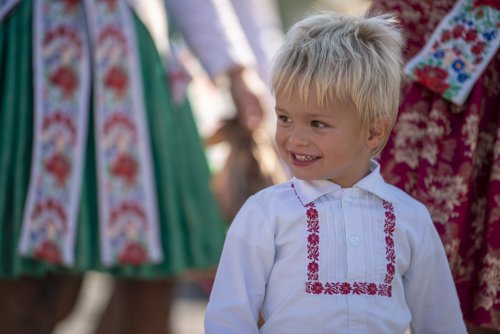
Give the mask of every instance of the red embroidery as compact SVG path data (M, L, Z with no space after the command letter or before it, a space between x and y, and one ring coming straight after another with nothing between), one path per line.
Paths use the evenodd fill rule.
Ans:
M50 240L45 240L38 246L39 247L35 250L34 255L36 258L44 260L48 262L58 264L62 263L62 258L61 253L57 245L57 244Z
M440 93L444 92L449 86L446 80L448 77L448 72L438 67L434 66L426 66L421 68L415 69L415 74L417 78L427 86L430 87Z
M126 71L118 66L114 66L109 69L104 78L104 85L110 89L114 91L116 97L120 98L121 100L124 96L129 84L129 80Z
M73 97L73 93L77 88L79 83L77 75L72 68L63 65L56 69L50 76L49 80L53 85L58 87L62 91L62 95L64 99L69 99Z
M79 0L62 0L61 2L65 3L64 4L65 9L63 9L67 12L75 12L77 7L79 3Z
M55 41L59 39L66 39L64 42L70 41L72 45L71 47L75 50L77 50L77 55L80 56L82 51L82 42L78 34L70 27L59 25L54 28L46 32L44 36L43 43L43 47L47 47Z
M476 0L472 3L475 7L486 6L494 8L497 10L500 10L500 3L496 0Z
M56 183L57 187L62 187L64 186L69 175L71 171L71 165L69 160L65 155L58 153L54 153L48 160L44 162L44 166L49 173L53 174L57 182Z
M117 1L115 0L103 0L103 2L105 2L107 6L107 11L109 11L111 12L115 10L117 6Z
M132 242L126 245L119 256L119 262L122 264L139 265L144 263L148 260L147 257L147 253L145 249L141 244Z
M306 209L307 225L308 236L307 237L307 260L308 258L307 271L306 292L312 294L323 294L332 295L341 294L346 295L350 294L361 295L365 294L370 295L376 295L390 297L392 296L392 283L395 273L396 256L395 256L393 235L395 230L395 217L393 204L387 201L383 200L383 206L385 210L385 219L384 228L386 247L386 274L384 279L384 283L364 282L329 282L323 283L319 282L319 244L320 240L319 231L319 216L316 208L314 202L304 205L297 193L293 182L291 185L297 197L301 203Z
M60 205L59 201L49 199L45 201L37 201L33 211L31 217L34 221L38 221L39 219L43 219L43 214L49 212L58 218L58 222L62 225L61 230L65 235L67 232L67 228L68 220L66 212L64 207Z
M48 115L44 117L43 122L43 132L49 131L53 127L59 127L63 129L64 133L68 134L70 142L73 146L77 139L77 129L71 117L64 113L60 111L56 111L52 114Z
M131 156L127 154L120 154L114 162L111 168L111 172L118 177L122 178L129 187L134 185L139 168L139 163Z

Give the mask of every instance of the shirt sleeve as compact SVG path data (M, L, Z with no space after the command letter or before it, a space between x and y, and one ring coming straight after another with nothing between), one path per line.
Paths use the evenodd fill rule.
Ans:
M467 333L463 319L455 286L447 258L440 238L431 220L430 215L426 211L426 225L424 235L420 244L416 246L417 252L412 258L410 269L403 277L407 302L412 312L411 330L412 334L454 334Z
M257 323L259 311L264 300L266 284L273 264L275 254L274 245L274 235L269 225L269 221L256 199L252 196L242 208L231 225L227 235L212 291L205 315L205 334L217 334L258 333Z
M247 66L255 64L256 60L232 6L230 0L165 0L167 10L175 24L186 40L209 74L214 77L236 65Z

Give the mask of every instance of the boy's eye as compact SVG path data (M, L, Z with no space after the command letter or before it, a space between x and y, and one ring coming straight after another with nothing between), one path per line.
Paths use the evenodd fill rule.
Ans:
M319 128L322 128L327 127L327 124L323 122L317 120L313 120L312 122L311 120L311 126Z
M279 122L284 123L288 123L290 120L287 116L283 115L278 115L277 117Z

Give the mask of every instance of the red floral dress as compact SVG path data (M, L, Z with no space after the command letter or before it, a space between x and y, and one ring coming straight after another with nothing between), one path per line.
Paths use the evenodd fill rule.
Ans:
M442 98L438 92L447 73L429 69L418 74L425 77L434 92L415 82L407 82L403 88L399 116L388 143L381 155L382 173L387 181L398 186L425 204L431 212L432 218L445 246L458 291L465 320L470 324L500 330L500 99L500 53L497 52L473 87L465 103L461 106L455 105ZM375 0L373 7L394 13L400 18L408 39L407 43L406 58L410 59L421 50L442 18L453 8L454 0ZM474 6L499 6L499 1L478 1L473 2ZM463 39L473 38L473 28L467 27L469 32L459 32Z

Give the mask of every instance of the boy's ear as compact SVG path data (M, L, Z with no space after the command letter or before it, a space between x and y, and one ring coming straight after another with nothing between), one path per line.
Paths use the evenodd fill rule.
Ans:
M387 119L377 119L370 127L367 136L367 146L371 149L375 149L379 147L385 140L390 129L391 125L390 121Z

